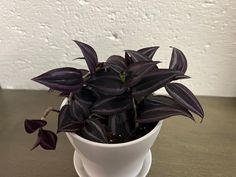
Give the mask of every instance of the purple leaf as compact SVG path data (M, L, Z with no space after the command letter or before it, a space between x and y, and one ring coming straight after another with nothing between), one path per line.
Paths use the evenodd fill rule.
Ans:
M174 98L174 100L187 109L188 109L203 118L204 116L204 112L198 100L197 99L189 89L183 85L179 83L169 83L171 84L167 84L165 88L169 95Z
M131 58L125 50L125 58L127 66L128 66L132 63L133 63Z
M180 71L184 73L186 72L187 68L187 62L186 58L181 50L178 49L173 47L171 59L169 67L169 69L174 69L172 70Z
M179 75L175 77L175 80L184 79L188 79L192 77L185 75Z
M144 100L144 103L145 107L149 108L161 106L166 106L175 108L182 109L186 110L186 108L185 108L177 102L172 98L168 96L160 95L150 95L152 96L148 96L147 99Z
M74 58L73 61L76 60L86 59L83 57L76 57L78 58Z
M89 112L89 111L86 105L83 105L79 100L73 99L72 99L70 103L69 109L70 107L70 113L73 118L77 120L76 121L82 122L83 121L88 118L90 113Z
M133 63L127 68L126 73L126 85L129 87L131 87L138 83L143 77L144 75L153 70L157 63L159 63L157 60L156 62L150 61L143 61L139 62Z
M81 89L73 93L73 98L77 100L82 104L88 106L86 107L90 107L99 97L99 96L92 88L88 87L82 87Z
M159 47L160 46L155 46L153 47L149 47L143 48L138 50L138 52L147 57L148 57L151 61L153 57Z
M107 139L105 130L103 126L99 121L95 119L91 120L87 119L89 120L86 120L86 123L84 127L82 128L81 133L83 137L89 140L96 142L103 143L107 143L108 141Z
M145 75L141 81L132 88L132 95L138 97L144 96L148 95L164 86L168 83L172 81L177 75L182 74L176 71L171 71L167 69L159 69L155 71L153 71Z
M121 112L130 108L132 104L131 98L126 94L124 94L120 96L110 97L100 100L95 103L92 108L92 112L103 115L112 115L112 114Z
M111 72L110 72L101 71L97 73L87 81L87 85L93 88L100 93L104 94L105 95L119 95L125 92L126 89L123 82L121 80L119 76L120 75L115 74Z
M51 131L47 130L40 129L38 135L38 136L40 139L40 146L45 149L48 150L52 150L56 149L57 139L57 137L55 133Z
M84 123L79 120L73 117L72 116L70 112L69 105L65 105L65 107L64 105L60 111L58 118L58 127L57 132L74 132L78 130L82 127L83 124Z
M106 62L106 65L110 66L110 67L119 73L123 71L127 68L127 64L125 58L122 57L118 55L113 55L109 57Z
M145 110L147 110L160 107L165 107L174 108L179 110L183 112L188 115L191 119L195 121L193 117L189 111L177 102L172 98L168 96L160 95L152 95L148 97L146 97L148 98L144 100L144 104Z
M40 145L41 138L39 137L37 137L37 139L32 148L30 149L33 150Z
M51 70L43 74L32 79L32 80L42 84L54 90L56 90L64 92L68 92L73 91L79 89L82 85L83 80L81 71L77 69L69 67L65 67L63 68L59 68Z
M25 131L28 133L32 133L39 129L40 128L44 127L47 123L45 120L38 120L26 119L24 123Z
M31 150L35 149L36 147L40 145L43 149L49 150L53 150L56 149L57 139L57 137L55 133L51 131L47 130L45 130L41 128L38 133L38 137L34 145Z
M125 51L130 57L132 61L132 63L143 61L150 61L150 60L147 56L143 55L139 52L132 50L125 50Z
M180 107L178 103L172 98L167 96L161 95L151 95L147 97L148 98L144 100L144 103L145 107L150 108L161 106L166 106L175 108L179 108Z
M90 72L91 73L93 74L95 72L97 64L98 64L98 60L97 55L94 49L90 46L86 44L79 41L74 40L74 41L80 48L83 54L88 67Z
M132 130L132 123L129 118L126 112L125 111L117 114L115 114L113 115L108 118L108 129L111 133L117 137L121 137L125 138L126 136L130 136L130 134Z
M179 115L183 115L188 117L192 119L193 119L192 114L187 111L185 111L181 109L170 107L164 106L160 106L155 108L154 108L144 111L137 120L140 123L148 123L157 122L161 120L165 119L169 117Z

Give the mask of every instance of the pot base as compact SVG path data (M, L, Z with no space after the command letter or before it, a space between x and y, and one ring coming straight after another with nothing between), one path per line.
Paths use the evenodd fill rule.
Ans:
M80 155L75 151L74 152L73 161L75 169L79 177L89 177L86 172L80 159ZM138 177L146 177L146 176L148 173L150 169L152 161L152 155L150 149L146 156L144 160L144 162L142 168L140 172L137 176ZM128 177L128 175L126 176Z

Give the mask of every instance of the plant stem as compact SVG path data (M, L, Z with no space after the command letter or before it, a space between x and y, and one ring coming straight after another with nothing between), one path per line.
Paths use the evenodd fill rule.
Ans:
M47 119L46 118L49 114L51 112L55 112L59 113L61 111L59 110L58 110L52 107L48 107L50 108L46 109L42 117L41 116L41 120Z

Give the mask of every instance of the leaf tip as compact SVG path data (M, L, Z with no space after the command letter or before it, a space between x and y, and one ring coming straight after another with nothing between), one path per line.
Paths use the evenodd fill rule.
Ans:
M37 77L31 78L31 80L37 82L38 78L38 75Z

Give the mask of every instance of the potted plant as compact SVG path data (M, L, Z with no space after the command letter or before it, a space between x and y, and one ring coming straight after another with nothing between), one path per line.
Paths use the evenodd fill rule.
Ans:
M101 177L126 177L145 176L150 168L151 160L151 156L150 149L156 138L160 130L162 124L162 120L175 115L183 115L195 121L192 112L203 118L204 114L202 107L196 98L190 90L182 84L174 82L179 79L187 79L190 77L185 75L187 68L187 61L184 55L179 49L172 47L172 54L170 63L168 69L162 69L158 67L159 61L153 61L152 59L158 47L157 46L144 48L136 51L132 50L125 50L125 56L112 55L104 62L98 62L98 58L94 49L90 46L84 43L77 41L73 41L79 46L84 56L76 59L85 59L89 70L67 67L54 69L32 79L54 90L59 91L61 96L66 97L59 110L51 108L46 111L44 116L40 119L25 119L25 129L27 133L32 133L38 130L38 137L33 149L39 146L47 150L56 149L57 135L53 132L44 128L47 123L45 119L50 111L54 111L59 113L58 117L57 132L65 132L68 138L75 149L74 159L74 163L77 173L82 176ZM163 87L165 88L169 96L154 94L153 92Z

